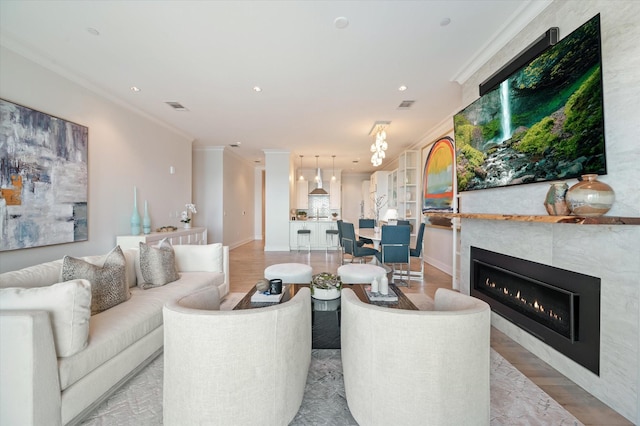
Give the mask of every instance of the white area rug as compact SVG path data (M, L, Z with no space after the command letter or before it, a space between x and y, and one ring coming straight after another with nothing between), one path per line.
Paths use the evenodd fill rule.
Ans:
M491 426L584 426L579 421L496 352L491 348ZM102 404L81 424L85 426L114 425L153 426L162 424L163 356L159 357L121 388ZM302 405L291 425L327 425L344 426L357 424L350 414L345 398L340 355L340 350L313 350L311 364ZM229 293L220 308L229 311L244 295L240 293ZM411 294L410 298L416 306L423 308L433 304L427 296Z

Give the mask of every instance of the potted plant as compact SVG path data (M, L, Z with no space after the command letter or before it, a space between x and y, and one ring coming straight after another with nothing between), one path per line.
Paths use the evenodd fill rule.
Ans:
M336 275L324 272L313 275L310 287L312 297L321 300L331 300L339 298L342 285L340 277Z
M298 220L306 220L307 218L307 212L303 210L298 210L297 212L297 216Z
M190 229L191 227L192 214L198 213L197 212L195 204L189 203L185 205L186 209L186 210L181 213L181 218L180 222L184 223L184 228L186 229Z

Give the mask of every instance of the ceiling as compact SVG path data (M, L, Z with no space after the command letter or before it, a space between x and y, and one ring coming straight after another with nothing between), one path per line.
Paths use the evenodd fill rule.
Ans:
M264 149L289 150L299 164L299 155L304 155L303 168L314 168L316 154L321 168L333 167L331 155L335 155L335 167L346 173L368 173L376 169L371 165L369 148L374 138L368 134L376 121L391 121L387 130L388 154L381 167L407 149L425 144L424 138L461 108L461 84L549 4L551 0L339 1L30 1L0 0L0 44L19 53L115 101L139 111L175 129L194 140L195 146L225 146L249 161L264 165ZM181 103L188 111L177 111L165 104L169 101ZM416 102L408 109L398 108L405 99Z

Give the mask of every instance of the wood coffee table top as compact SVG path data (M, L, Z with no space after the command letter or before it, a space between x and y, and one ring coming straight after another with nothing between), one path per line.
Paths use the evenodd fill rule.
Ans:
M354 291L358 298L363 302L395 309L419 310L404 293L394 284L389 283L389 288L393 290L398 296L398 302L370 302L364 290L366 284L343 284L343 288L348 288ZM275 304L273 302L255 303L251 303L251 296L256 292L255 285L238 303L233 309L235 310L248 309L271 306ZM309 284L285 284L286 288L285 293L279 303L285 302L291 299L301 287L309 287Z

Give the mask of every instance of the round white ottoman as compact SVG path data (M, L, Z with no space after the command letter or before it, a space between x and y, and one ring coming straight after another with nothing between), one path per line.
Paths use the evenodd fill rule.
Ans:
M349 264L340 266L337 270L337 273L340 277L343 284L370 284L375 277L378 281L379 280L390 271L383 267L370 264Z
M282 279L283 283L288 284L292 283L299 284L306 284L311 282L312 276L312 267L308 265L299 263L282 263L280 264L275 264L267 267L264 271L264 275L266 279Z

